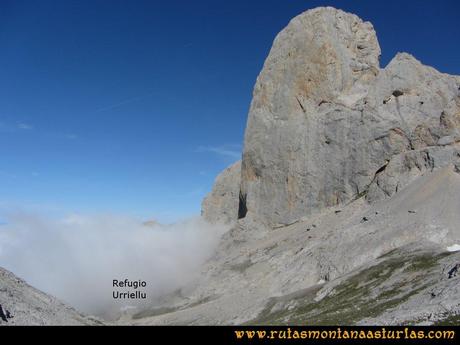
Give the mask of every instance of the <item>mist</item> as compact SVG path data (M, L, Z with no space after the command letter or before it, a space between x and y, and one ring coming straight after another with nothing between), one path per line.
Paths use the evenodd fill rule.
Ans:
M0 266L11 271L31 285L58 298L83 312L104 317L133 306L140 310L154 304L156 299L180 288L197 277L203 264L213 253L221 235L227 230L222 226L210 225L198 217L186 220L172 225L144 224L139 220L132 217L116 215L72 215L59 219L20 212L7 216L7 224L0 225ZM115 300L112 296L114 279L144 280L148 285L143 289L147 294L146 300Z

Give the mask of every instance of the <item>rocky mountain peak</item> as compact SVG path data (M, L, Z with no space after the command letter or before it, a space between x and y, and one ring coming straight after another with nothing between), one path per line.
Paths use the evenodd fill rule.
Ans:
M236 209L244 209L244 213L214 208L212 213L238 214L240 219L248 215L271 225L288 224L319 210L344 204L361 197L370 202L391 196L425 171L458 163L460 132L460 78L444 74L424 65L407 53L399 53L383 70L379 66L380 47L372 24L363 21L356 16L330 7L321 7L306 12L294 18L277 36L255 85L245 135L241 171L240 190ZM218 187L236 189L236 182L230 187ZM214 204L211 197L205 205Z
M254 91L254 96L251 107L251 113L264 112L271 112L275 119L289 119L293 110L300 115L309 108L321 102L334 101L339 97L350 94L362 93L369 82L375 78L379 69L379 57L381 52L373 26L368 22L364 22L355 15L346 13L331 7L321 7L306 12L292 19L288 26L277 35L263 69L258 78Z

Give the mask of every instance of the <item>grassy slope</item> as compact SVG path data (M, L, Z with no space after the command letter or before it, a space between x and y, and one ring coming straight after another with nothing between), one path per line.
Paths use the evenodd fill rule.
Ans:
M353 274L337 286L325 297L316 303L314 299L321 287L309 290L300 297L293 299L285 297L272 298L256 319L252 320L247 324L275 324L322 325L353 324L367 317L375 317L407 300L412 296L430 287L430 278L435 276L433 272L438 269L439 260L450 254L449 253L435 254L421 252L409 254L399 251L394 251L382 257L378 264L369 268ZM445 319L447 321L458 322L458 315L456 320Z

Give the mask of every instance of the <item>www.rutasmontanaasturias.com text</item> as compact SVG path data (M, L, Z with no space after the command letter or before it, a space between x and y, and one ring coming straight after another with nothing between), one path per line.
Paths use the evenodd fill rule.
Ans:
M139 289L147 287L147 283L142 280L135 280L135 281L127 279L122 280L114 279L113 282L113 288L122 288L123 290L113 290L113 299L146 299L146 293ZM122 291L126 288L130 288L136 290L134 291L130 290L126 291Z

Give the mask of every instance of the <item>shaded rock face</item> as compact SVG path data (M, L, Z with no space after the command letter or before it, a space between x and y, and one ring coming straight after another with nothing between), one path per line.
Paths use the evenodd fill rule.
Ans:
M219 174L216 179L212 191L205 198L202 203L202 216L208 221L212 223L222 222L226 224L237 221L238 215L241 167L241 161L238 161Z
M328 7L308 11L293 19L277 37L255 85L244 141L240 191L233 190L234 202L226 201L221 205L230 206L239 198L239 208L245 207L248 214L273 224L287 224L320 209L345 203L365 195L370 202L390 196L425 171L450 164L459 165L460 150L457 144L460 140L460 77L445 75L424 65L408 54L398 54L384 70L379 67L380 48L372 25L351 14ZM225 210L226 216L235 217L238 207L230 212Z

